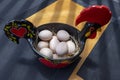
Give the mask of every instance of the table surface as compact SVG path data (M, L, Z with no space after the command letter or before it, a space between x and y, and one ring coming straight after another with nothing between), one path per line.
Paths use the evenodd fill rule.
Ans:
M68 79L75 68L79 60L74 63L70 66L66 68L60 69L52 69L48 68L40 63L36 60L36 56L32 53L34 53L25 39L21 39L19 45L16 44L10 41L5 35L3 29L5 24L10 21L14 19L25 19L27 18L38 11L41 10L55 2L57 0L16 0L0 0L0 6L1 4L0 11L0 59L0 80L68 80ZM92 1L88 0L71 0L73 1L77 4L87 7L92 5L95 4L99 4L99 5L103 4L108 6L111 10L113 15L111 21L111 22L95 46L92 50L82 66L77 73L77 75L81 77L85 80L120 80L120 54L120 49L119 51L120 43L120 39L119 35L120 29L120 12L119 14L120 8L120 1L118 0L103 0L105 1L95 0Z

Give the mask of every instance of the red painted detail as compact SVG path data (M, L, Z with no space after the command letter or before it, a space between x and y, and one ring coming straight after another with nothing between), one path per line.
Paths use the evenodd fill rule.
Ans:
M93 31L96 29L94 27L89 27L91 28L88 30Z
M92 23L96 23L101 25L102 26L108 23L110 19L112 14L108 7L104 5L98 6L100 5L94 5L90 7L84 9L77 18L75 24L76 25L77 25L81 22L86 21Z
M98 32L96 32L94 27L90 27L89 31L91 32L90 36L87 38L94 39L96 37L97 33Z
M65 67L69 65L69 63L63 63L55 64L50 61L43 58L39 58L39 61L48 67L53 68L61 68Z
M10 32L18 37L22 38L23 37L24 37L27 32L26 28L21 27L17 29L17 28L14 27L10 29Z
M97 33L95 30L94 33L93 31L91 35L90 33L90 36L87 38L94 39L96 37Z

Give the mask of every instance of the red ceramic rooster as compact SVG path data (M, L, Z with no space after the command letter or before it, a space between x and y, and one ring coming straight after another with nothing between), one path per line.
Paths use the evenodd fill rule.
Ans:
M86 25L85 26L80 35L84 38L79 38L81 39L86 38L84 39L89 38L93 38L97 35L96 34L97 29L104 25L108 23L111 17L111 13L108 7L107 7L103 5L101 6L95 5L84 9L77 18L75 23L76 27L80 22L87 21ZM5 25L5 26L4 30L7 37L14 42L19 43L19 39L21 38L30 39L34 40L34 39L36 35L35 32L36 34L36 28L34 28L34 26L31 22L24 20L22 21L13 21ZM47 59L44 57L37 54L39 58L39 61L48 66L48 67L57 68L61 68L66 66L70 64L76 57L72 58L68 61L69 60L65 61L57 61L57 64L55 60L51 60ZM31 42L30 44L32 44ZM33 45L32 46L33 48ZM35 51L36 53L36 50Z
M77 18L75 23L76 27L80 22L87 21L87 25L92 26L89 30L87 34L86 33L86 37L93 38L95 38L97 29L104 25L108 23L110 19L112 14L111 13L111 12L107 6L103 5L99 6L100 5L94 5L90 7L84 9Z

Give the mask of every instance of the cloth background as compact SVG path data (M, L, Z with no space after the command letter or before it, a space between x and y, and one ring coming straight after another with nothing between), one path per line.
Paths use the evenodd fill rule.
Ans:
M67 80L71 74L77 64L79 60L74 63L70 66L66 68L62 69L52 69L48 68L40 63L36 60L36 56L32 53L34 53L29 45L26 40L22 39L20 40L20 44L18 45L10 41L5 35L3 30L4 26L7 22L12 20L15 19L24 19L28 17L38 11L44 8L52 3L56 1L57 0L0 0L0 6L1 4L0 11L0 80ZM120 26L120 1L118 0L106 0L102 1L98 0L72 0L79 4L85 7L87 7L94 4L103 4L107 5L111 9L113 16L110 24L107 28L86 60L80 69L77 74L83 78L85 80L120 80L120 49L119 51L120 43L120 36L119 38Z

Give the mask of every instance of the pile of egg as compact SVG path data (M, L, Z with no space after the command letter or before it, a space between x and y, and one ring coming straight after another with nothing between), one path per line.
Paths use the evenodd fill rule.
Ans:
M37 46L39 50L39 54L41 55L41 54L53 59L67 58L68 57L73 56L76 50L76 46L74 41L72 39L69 33L65 30L60 30L56 32L58 33L54 33L49 30L46 29L41 31L38 33L39 40L40 39L37 45Z

